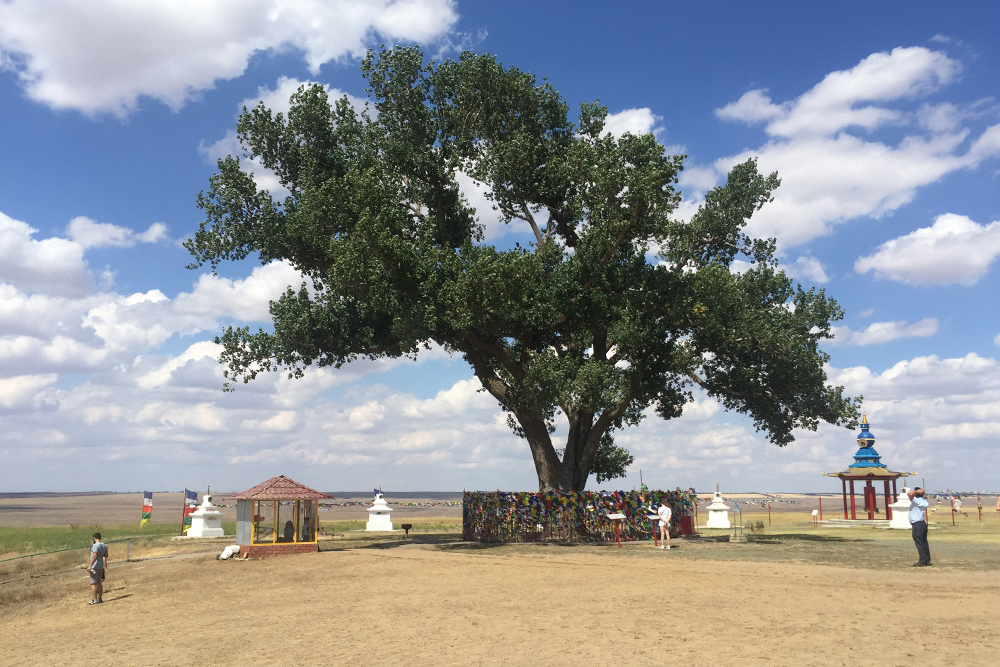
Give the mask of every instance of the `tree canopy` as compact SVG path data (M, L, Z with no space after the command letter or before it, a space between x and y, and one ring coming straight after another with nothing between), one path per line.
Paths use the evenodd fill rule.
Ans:
M753 159L736 166L687 221L674 217L681 199L676 187L684 156L669 156L653 134L613 136L605 131L606 109L595 102L581 105L576 121L554 87L487 55L463 53L458 60L427 64L416 47L370 52L361 65L370 97L369 109L358 111L345 98L332 102L319 84L299 88L287 114L273 113L262 104L241 114L237 133L246 154L274 172L288 194L281 200L258 188L235 156L224 158L197 203L207 217L187 246L199 266L258 254L261 261L287 260L309 280L272 303L273 332L228 327L220 339L228 379L248 381L264 371L282 370L299 377L310 364L338 367L358 358L413 356L433 342L465 358L482 384L508 414L508 424L530 446L541 490L583 490L591 473L601 480L623 474L632 457L614 443L613 433L639 422L651 407L663 420L679 417L696 386L730 410L745 414L777 446L792 442L794 428L816 429L820 421L854 427L859 403L828 383L823 368L828 356L817 347L844 313L823 291L795 286L777 264L775 240L752 239L742 231L752 215L768 202L780 182L776 174L761 175ZM458 186L460 172L482 184L503 222L529 228L534 241L503 250L483 242L483 227ZM568 420L568 439L557 448L551 437L558 418ZM736 258L749 264L745 271L730 270Z

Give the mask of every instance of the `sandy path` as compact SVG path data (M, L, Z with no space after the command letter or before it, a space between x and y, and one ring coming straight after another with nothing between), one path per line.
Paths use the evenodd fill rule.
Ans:
M6 665L217 665L262 662L295 665L620 665L653 663L687 665L994 665L1000 649L993 616L1000 605L1000 578L994 573L923 570L883 572L814 565L676 559L666 552L555 549L524 546L469 550L408 547L343 551L259 561L226 563L200 557L129 564L112 570L106 604L90 608L78 573L50 583L75 592L60 599L2 608L0 618Z

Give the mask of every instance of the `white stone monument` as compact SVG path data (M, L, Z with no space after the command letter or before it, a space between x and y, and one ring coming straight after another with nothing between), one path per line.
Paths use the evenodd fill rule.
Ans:
M896 529L911 530L911 525L908 516L910 501L907 495L909 489L904 486L896 501L890 505L892 512L892 518L889 525L889 529Z
M717 483L717 488L713 499L711 503L708 507L709 517L705 528L717 528L728 529L732 527L729 518L730 507L723 501Z
M224 531L221 524L223 513L217 510L215 505L212 502L212 496L206 493L203 498L201 505L190 515L192 520L190 529L186 533L188 537L219 537L224 536Z
M393 526L390 517L390 513L391 509L386 502L382 493L375 494L374 502L372 506L368 508L369 515L369 519L366 525L366 531L393 531Z

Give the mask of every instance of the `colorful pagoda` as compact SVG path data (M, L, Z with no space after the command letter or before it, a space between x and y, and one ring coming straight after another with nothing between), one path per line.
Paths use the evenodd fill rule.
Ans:
M857 514L855 504L855 482L864 482L864 511L868 512L868 520L874 520L877 503L877 494L874 482L880 481L884 482L885 520L892 518L890 505L896 500L896 479L915 475L915 472L899 472L890 470L887 465L882 463L880 456L874 447L875 439L870 431L870 425L867 421L866 414L862 413L861 433L857 436L858 449L854 456L854 462L844 471L839 470L832 473L821 473L825 476L841 478L844 508L844 519L857 520ZM849 484L850 509L848 509L848 486Z

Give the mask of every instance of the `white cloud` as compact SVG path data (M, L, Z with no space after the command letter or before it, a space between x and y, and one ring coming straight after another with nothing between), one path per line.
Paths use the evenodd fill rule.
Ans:
M908 234L883 243L872 255L859 258L855 263L855 270L862 274L873 271L876 276L911 284L973 284L983 277L1000 252L1000 220L981 226L965 216L950 213L938 216L932 226L918 229Z
M100 292L77 298L29 294L12 285L0 283L0 356L6 372L29 372L41 368L58 372L77 372L102 369L108 365L128 362L134 355L158 348L174 335L191 335L218 329L224 319L242 322L269 321L269 302L278 298L288 286L298 288L302 281L301 275L285 263L277 262L255 268L245 279L230 279L208 274L200 275L191 292L181 292L172 300L158 290L124 295L111 292ZM170 378L172 367L150 372L143 382L154 387ZM212 344L206 342L188 352L218 355Z
M822 284L828 282L829 279L820 261L813 257L800 256L793 264L783 266L784 270L790 275L800 279L810 280Z
M834 338L831 344L850 346L865 346L884 343L902 338L915 337L930 337L937 333L939 324L937 318L925 318L913 324L903 321L875 322L862 331L855 331L847 327L832 327Z
M161 223L154 223L145 232L137 233L131 229L108 223L98 223L84 216L79 216L71 220L66 230L67 236L73 241L85 249L97 247L132 247L136 242L147 243L153 243L166 239L167 227Z
M415 418L439 418L456 417L465 413L472 408L486 410L496 405L496 400L481 390L482 386L479 380L475 378L457 381L451 388L440 390L434 398L421 401L408 402L402 405L402 414Z
M0 212L0 281L6 281L30 290L41 290L56 294L80 294L89 291L94 284L84 260L84 247L68 239L50 238L39 241L33 238L37 230Z
M48 2L13 0L0 4L0 63L17 73L30 98L57 109L76 109L88 114L108 112L123 117L136 108L140 96L149 96L176 110L217 82L241 76L255 52L299 51L314 75L324 63L361 54L376 34L388 42L431 42L445 35L458 19L453 0L373 0L361 3L350 0L152 0L124 3L114 0L55 0Z
M288 410L284 410L265 420L244 420L241 424L242 428L250 430L275 431L288 431L294 428L298 422L298 414L294 411Z
M783 185L775 192L775 200L758 212L748 224L748 232L760 237L776 237L783 248L798 245L829 233L836 224L860 216L881 217L912 201L918 188L934 183L947 174L963 168L972 168L1000 152L1000 124L987 128L963 150L972 132L962 125L966 115L951 104L930 105L911 111L904 105L955 80L961 68L959 63L940 53L919 46L870 55L852 69L829 73L820 83L796 99L775 104L762 90L754 90L715 112L723 120L753 123L766 122L765 131L772 138L760 148L718 160L713 166L720 177L734 165L756 155L762 172L778 171ZM893 145L854 134L867 134L890 125L915 128ZM902 108L890 107L887 103L901 103Z
M655 125L662 120L662 116L655 115L649 108L632 108L608 115L605 122L604 131L614 137L619 138L626 133L637 135L660 132L663 128Z
M0 407L11 408L34 402L40 391L55 384L58 378L56 374L42 374L40 375L24 375L5 378L0 378Z
M229 279L206 273L200 275L191 292L178 294L174 301L175 315L179 316L184 325L178 329L183 333L191 333L215 327L217 319L228 317L244 321L270 321L269 302L279 297L289 286L297 291L306 279L285 260L254 268L249 277L242 279Z
M781 106L774 104L769 96L762 90L751 90L743 95L737 101L715 110L716 116L722 120L731 121L740 121L752 124L767 121L772 121L784 115L787 111L787 105Z
M382 420L386 408L377 401L369 401L369 402L355 408L349 414L348 421L352 428L356 430L361 431L372 429L376 423Z
M170 380L174 372L185 365L190 361L197 361L206 357L217 361L222 350L222 346L210 341L202 341L192 345L182 354L172 358L157 369L148 372L137 378L136 382L141 389L148 389L164 385Z
M73 217L66 229L67 238L54 237L38 240L33 237L39 231L0 212L0 282L8 282L29 291L43 292L49 295L83 295L94 289L94 278L84 257L86 249L101 247L130 247L138 243L155 243L167 238L167 227L161 223L154 223L145 232L137 233L129 228L106 223L98 223L84 216ZM106 271L102 275L102 283L109 284L113 281L113 273Z

